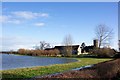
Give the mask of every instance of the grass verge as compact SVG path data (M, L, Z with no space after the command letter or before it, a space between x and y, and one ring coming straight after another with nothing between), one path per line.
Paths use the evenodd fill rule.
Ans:
M106 61L110 60L112 59L105 58L107 59L103 58L99 59L101 58L73 58L79 60L78 62L75 62L63 64L58 64L47 66L41 66L29 68L21 68L17 69L7 70L0 71L2 74L2 78L29 78L40 75L43 76L41 75L45 75L61 72L65 72L63 71L69 70L73 68L77 68L83 66L90 65L91 64L95 64Z
M47 79L48 80L60 78L59 79L63 78L61 79L69 79L71 78L76 80L77 77L77 79L79 78L81 80L81 79L84 80L120 80L120 59L113 59L115 60L105 61L107 62L102 62L97 64L92 67L82 69L73 71L69 71L54 75L45 76L41 78L38 79L45 79L43 80ZM32 79L37 79L38 77L34 78Z

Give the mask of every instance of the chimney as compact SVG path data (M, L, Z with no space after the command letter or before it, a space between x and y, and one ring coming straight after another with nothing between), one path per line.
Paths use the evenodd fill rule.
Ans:
M93 41L93 45L94 47L98 47L98 40L96 39L94 40Z

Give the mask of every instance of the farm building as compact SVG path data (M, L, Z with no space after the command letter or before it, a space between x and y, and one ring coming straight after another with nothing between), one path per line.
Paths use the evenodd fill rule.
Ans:
M66 48L71 49L72 53L72 55L78 55L83 54L87 54L92 50L97 47L98 47L98 40L93 40L93 45L91 46L85 46L83 47L82 45L78 45L64 46L56 46L53 48L47 48L44 50L49 50L58 49L59 50L61 54L65 52L64 51Z

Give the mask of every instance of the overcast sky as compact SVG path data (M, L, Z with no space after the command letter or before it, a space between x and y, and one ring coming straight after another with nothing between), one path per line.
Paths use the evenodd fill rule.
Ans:
M80 46L83 41L84 43L85 41L86 45L91 45L93 44L92 41L95 37L95 27L100 24L104 24L108 26L110 28L114 30L114 38L112 44L111 42L112 47L116 48L117 50L118 32L118 3L116 2L107 2L103 3L99 2L86 2L88 3L78 2L75 3L71 2L62 2L64 3L57 2L59 3L48 2L44 3L40 2L6 2L2 3L2 16L0 16L0 20L3 24L2 27L2 31L3 33L0 39L3 40L2 50L16 50L20 48L32 48L36 45L39 44L39 41L43 41L43 40L49 43L54 46L55 45L60 45L62 42L64 37L69 34L73 37L74 43L75 44L79 44Z

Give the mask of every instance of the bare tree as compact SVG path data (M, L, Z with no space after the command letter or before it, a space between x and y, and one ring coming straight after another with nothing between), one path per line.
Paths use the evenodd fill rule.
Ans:
M40 41L40 45L39 46L35 46L35 49L38 50L44 50L46 48L50 48L50 44L45 42L46 41Z
M113 29L108 28L106 25L102 24L101 24L97 26L95 31L97 39L98 39L99 43L98 44L99 49L101 46L110 45L110 42L113 36Z
M63 51L65 56L71 56L72 54L72 49L73 39L70 34L68 35L66 35L63 41L64 47L64 51Z
M40 41L40 50L44 50L45 48L49 48L50 46L50 44L45 42L46 41Z

